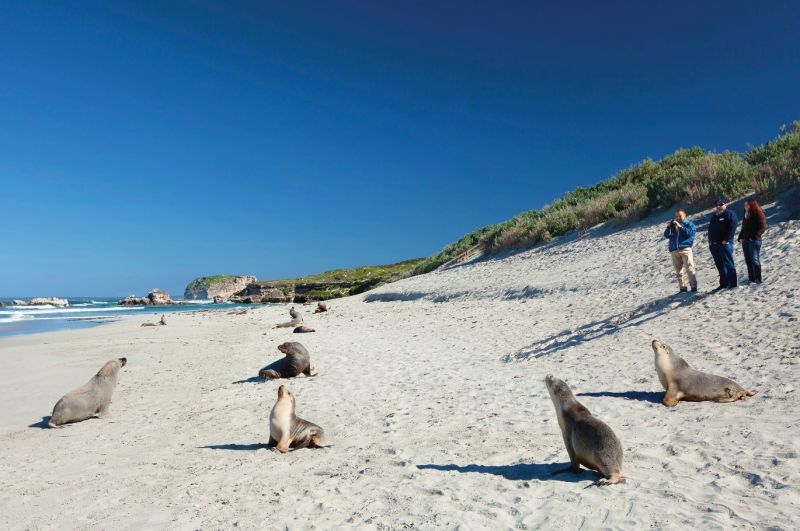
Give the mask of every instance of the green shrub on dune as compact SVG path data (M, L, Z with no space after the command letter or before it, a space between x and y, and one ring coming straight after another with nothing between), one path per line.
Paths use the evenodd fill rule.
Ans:
M435 269L472 248L481 245L490 253L517 248L524 248L548 241L576 229L582 232L598 224L611 221L621 225L641 219L655 209L668 208L678 204L689 205L705 205L715 196L740 197L753 191L763 198L768 198L790 187L800 185L800 121L794 121L792 128L783 128L778 137L743 154L730 151L719 153L706 152L700 148L680 149L658 161L648 159L590 187L579 187L541 209L523 212L504 222L478 229L447 246L439 253L420 262L414 269L414 274L421 274Z

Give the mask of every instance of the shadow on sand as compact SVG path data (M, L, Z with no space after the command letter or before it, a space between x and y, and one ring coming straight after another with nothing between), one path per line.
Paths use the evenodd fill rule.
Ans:
M617 392L613 391L602 391L598 392L586 392L576 393L576 396L603 397L626 398L624 399L635 400L660 404L664 394L663 392L630 391Z
M27 427L32 428L48 429L49 425L48 424L51 418L51 416L44 416L41 420L32 424Z
M521 480L558 481L574 483L589 480L596 480L598 475L596 472L584 470L579 473L561 472L569 467L571 463L550 463L546 464L536 463L529 464L523 463L512 465L498 465L494 466L473 464L462 466L451 464L446 465L428 464L416 465L419 470L453 471L463 473L475 473L495 475L511 480Z
M713 292L707 292L699 294L684 293L650 301L637 307L632 310L613 315L601 320L592 321L575 329L563 331L545 338L519 350L518 352L504 356L503 361L524 360L534 358L539 358L589 342L602 337L614 334L628 327L637 326L683 307L688 307L707 298Z
M263 382L264 380L258 376L254 376L249 378L232 382L234 384L255 383L259 382Z
M226 450L239 451L254 451L263 448L268 448L268 445L263 443L241 444L232 443L234 444L230 444L210 445L197 447L203 449Z

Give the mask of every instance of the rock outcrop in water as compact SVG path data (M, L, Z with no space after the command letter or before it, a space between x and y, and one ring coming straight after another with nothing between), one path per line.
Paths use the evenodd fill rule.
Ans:
M184 294L184 298L188 300L207 299L214 299L217 297L222 297L224 301L230 299L235 294L245 289L247 285L256 282L256 277L249 275L238 276L226 275L215 275L207 277L199 277L189 283L186 288Z
M13 300L12 304L16 306L38 306L49 305L62 307L64 306L68 306L69 304L68 300L66 299L54 297L35 297L28 301L20 300Z
M167 292L159 289L154 289L145 297L138 298L134 295L130 295L118 302L119 305L124 306L137 306L160 305L167 305L176 304Z

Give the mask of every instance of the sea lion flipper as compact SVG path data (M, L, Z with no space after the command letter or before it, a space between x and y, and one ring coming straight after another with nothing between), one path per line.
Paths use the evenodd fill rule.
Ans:
M599 479L592 483L583 488L585 489L593 487L600 487L613 485L626 482L626 478L620 476L616 476L618 477L613 477L609 479L603 478Z

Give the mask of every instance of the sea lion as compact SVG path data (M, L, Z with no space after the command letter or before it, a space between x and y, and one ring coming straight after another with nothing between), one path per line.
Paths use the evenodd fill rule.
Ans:
M163 326L167 324L165 319L165 315L163 314L162 313L161 319L157 322L146 322L141 324L140 326L143 327L148 327Z
M101 419L108 411L112 395L117 383L119 369L127 364L127 359L123 357L109 361L100 369L96 375L83 386L66 394L56 403L47 426L52 428L61 427L65 424L79 422L96 416Z
M625 478L621 474L623 451L621 443L609 426L591 414L587 408L577 401L569 387L561 380L551 375L546 375L545 382L556 411L558 421L566 448L572 465L566 471L579 472L581 465L598 472L604 477L592 485L604 486L624 482Z
M297 417L295 413L296 404L293 394L282 384L278 390L278 399L270 412L270 432L269 447L275 447L279 452L286 453L290 448L321 447L329 446L324 444L324 432L321 427L313 423Z
M301 374L308 376L312 376L316 375L315 369L310 360L310 355L305 347L300 342L285 342L277 347L279 351L285 354L284 358L277 360L262 368L259 372L259 377L266 380L281 378L288 378L295 377Z
M283 328L299 326L303 323L303 319L299 312L292 306L289 311L291 318L290 322L280 323L273 328Z
M758 391L745 389L731 379L702 372L691 368L687 362L675 353L671 347L657 340L653 340L651 345L655 358L655 367L659 380L666 392L662 401L665 406L672 407L682 400L687 401L711 401L727 403L755 395Z
M293 330L293 333L308 333L315 332L315 329L312 328L307 326L302 325L297 327Z
M328 311L327 305L325 302L319 301L317 307L314 312L316 315L316 313L320 313Z

